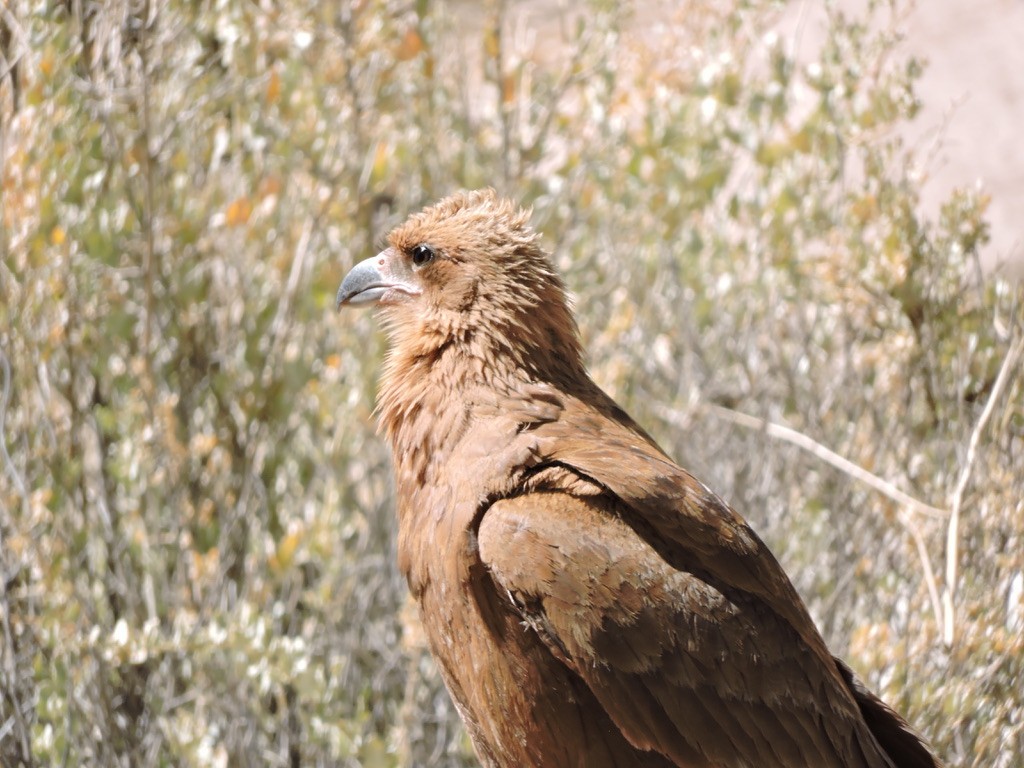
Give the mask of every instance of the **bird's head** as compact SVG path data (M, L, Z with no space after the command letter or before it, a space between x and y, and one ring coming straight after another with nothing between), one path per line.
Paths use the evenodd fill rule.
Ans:
M344 279L337 295L337 307L373 305L382 309L391 340L393 355L400 359L428 360L449 349L457 356L472 358L496 369L525 367L532 377L553 375L554 369L580 365L580 349L576 330L563 285L528 222L530 214L489 190L457 193L415 214L388 235L389 248L355 266Z

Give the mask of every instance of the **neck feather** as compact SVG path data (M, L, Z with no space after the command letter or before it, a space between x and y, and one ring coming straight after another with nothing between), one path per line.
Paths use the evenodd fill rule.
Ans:
M397 469L411 470L421 481L431 462L444 459L480 409L494 410L495 399L513 395L529 384L548 383L570 390L573 382L587 381L575 325L567 308L560 314L549 309L524 323L500 322L500 317L472 318L461 327L440 328L425 321L410 324L391 317L387 324L391 343L378 397L379 425L391 443Z

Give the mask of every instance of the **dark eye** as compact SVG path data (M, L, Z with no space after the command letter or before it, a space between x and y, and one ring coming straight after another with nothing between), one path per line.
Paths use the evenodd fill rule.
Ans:
M419 244L413 248L411 255L414 266L422 266L431 261L435 256L435 251L429 245L423 244Z

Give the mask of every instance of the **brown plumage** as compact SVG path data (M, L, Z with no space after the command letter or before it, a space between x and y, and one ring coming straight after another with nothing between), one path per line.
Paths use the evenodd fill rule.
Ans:
M939 765L902 719L861 685L827 649L798 595L776 560L739 515L667 456L588 376L562 282L528 226L528 215L489 191L456 194L412 217L390 235L390 248L354 268L339 289L338 305L375 304L381 308L391 345L378 400L380 422L392 446L398 492L399 563L419 608L434 657L485 766L712 766L919 767Z

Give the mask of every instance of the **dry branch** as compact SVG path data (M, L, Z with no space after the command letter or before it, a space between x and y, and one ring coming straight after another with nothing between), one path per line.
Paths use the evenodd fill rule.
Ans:
M1018 361L1024 351L1024 336L1017 339L1011 344L985 406L971 434L965 459L958 482L953 494L947 532L946 551L946 568L945 589L943 595L943 640L947 647L952 645L955 632L955 614L954 603L956 588L958 548L958 532L964 494L974 467L981 435L992 415L994 409L1009 381L1011 373L1016 370Z
M770 437L789 442L884 495L911 510L934 518L947 519L949 512L915 499L888 481L851 462L808 436L791 428L714 404L704 403L698 407L703 411L741 426L760 431ZM658 413L672 423L679 424L685 421L677 412L663 407Z

